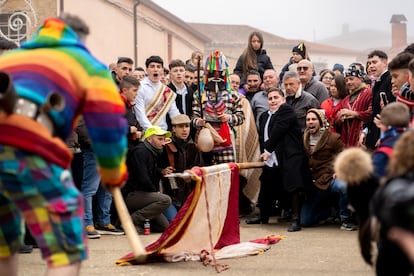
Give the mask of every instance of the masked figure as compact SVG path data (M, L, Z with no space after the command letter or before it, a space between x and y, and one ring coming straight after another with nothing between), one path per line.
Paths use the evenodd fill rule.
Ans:
M244 120L244 114L242 108L241 100L236 92L231 94L229 77L228 66L225 56L221 52L216 50L211 53L206 59L205 72L204 78L200 85L200 91L196 91L193 104L193 110L192 123L199 131L203 128L207 127L210 131L214 139L214 145L211 150L215 163L235 162L235 153L233 145L234 134L233 130L233 126L241 125Z

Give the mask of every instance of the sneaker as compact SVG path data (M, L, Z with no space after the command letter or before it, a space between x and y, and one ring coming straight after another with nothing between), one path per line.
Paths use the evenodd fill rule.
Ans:
M344 220L341 225L340 228L342 230L353 231L357 230L357 227L352 221L348 220Z
M329 217L325 219L320 221L319 224L322 225L336 225L334 224L338 225L342 223L341 222L340 218L335 216L330 216L332 217Z
M86 226L87 238L90 239L98 239L102 236L95 230L95 227L91 225L87 225L89 226Z
M30 245L23 244L19 249L19 253L22 254L27 254L32 252L33 251L33 247L34 246Z
M115 227L114 225L110 224L104 225L96 224L95 227L98 233L101 234L106 235L104 234L111 235L122 235L126 234L122 230Z
M298 221L297 220L293 220L291 223L291 225L289 226L287 231L289 232L293 232L300 231L301 229L301 227Z
M144 228L139 226L135 226L135 228L136 230L139 235L144 235Z

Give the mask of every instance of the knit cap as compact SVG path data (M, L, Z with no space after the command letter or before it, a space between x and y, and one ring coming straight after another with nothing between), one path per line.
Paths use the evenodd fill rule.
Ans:
M348 68L345 73L345 77L353 76L356 77L363 79L364 77L364 72L363 72L357 68L355 64L351 64Z
M334 64L332 71L333 71L337 70L341 72L341 74L342 74L344 70L344 66L341 64L335 63L337 64Z
M324 110L322 109L320 109L312 108L308 110L307 113L314 113L317 117L320 124L321 130L324 130L328 128L329 126L329 124L326 118Z
M302 42L297 45L293 47L292 52L295 52L302 56L303 59L306 59L307 54L306 53L306 48L303 42Z

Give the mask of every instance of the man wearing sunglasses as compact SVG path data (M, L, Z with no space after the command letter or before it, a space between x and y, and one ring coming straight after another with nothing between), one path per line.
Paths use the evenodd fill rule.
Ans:
M313 64L308 60L304 59L298 62L297 70L303 89L304 90L311 94L318 100L320 104L326 99L330 96L329 95L328 91L322 82L319 81L313 78L314 71L313 66Z

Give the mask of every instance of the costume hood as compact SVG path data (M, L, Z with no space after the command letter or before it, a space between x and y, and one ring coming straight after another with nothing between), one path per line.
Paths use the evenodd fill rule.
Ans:
M22 44L21 48L27 49L59 47L64 46L74 46L82 48L86 51L88 51L84 45L79 39L76 33L67 25L61 20L57 18L51 18L45 20L42 26L40 26L36 32L30 40Z

